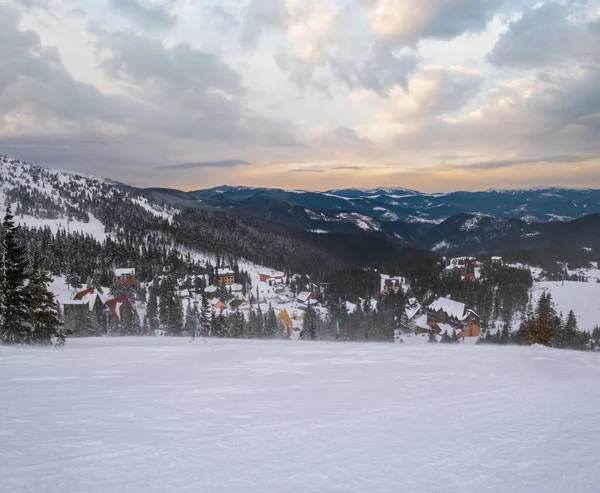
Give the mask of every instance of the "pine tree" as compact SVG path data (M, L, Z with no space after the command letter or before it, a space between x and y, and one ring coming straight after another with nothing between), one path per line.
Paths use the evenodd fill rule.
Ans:
M210 305L208 299L206 295L202 295L201 307L199 317L199 321L201 328L203 337L208 337L211 333L211 314Z
M62 324L60 320L54 295L50 290L49 286L52 281L51 277L44 271L40 268L38 255L35 255L27 287L29 303L29 314L31 322L32 331L32 335L31 339L33 343L48 345L52 343L53 338L63 339L66 334L61 328Z
M17 228L14 223L10 203L6 209L6 213L3 223L3 230L4 234L3 243L2 282L0 289L2 312L2 322L0 328L0 342L6 344L23 344L32 342L32 331L26 282L27 278L27 268L26 251L19 241Z
M564 326L563 332L565 336L565 347L573 349L579 349L579 344L578 329L577 320L573 310L570 310L565 323Z
M436 343L438 342L437 337L437 335L433 329L430 329L428 338L428 342L431 343Z
M197 319L194 313L191 302L188 302L185 312L185 320L184 329L187 335L194 336L196 332Z

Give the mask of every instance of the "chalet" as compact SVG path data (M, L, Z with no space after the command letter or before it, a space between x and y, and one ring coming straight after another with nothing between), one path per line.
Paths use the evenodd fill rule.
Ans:
M293 323L286 309L284 308L277 316L277 320L278 324L283 325L286 331L288 336L292 334L291 333L293 328Z
M233 310L247 308L248 304L245 300L241 299L234 299L229 303L229 307Z
M228 286L235 283L235 275L234 271L229 268L223 268L217 270L217 283L220 285L224 285Z
M440 335L446 333L447 333L448 336L452 337L453 334L456 334L457 339L458 337L458 331L456 331L455 327L449 324L441 323L437 323L432 329L438 334ZM462 329L460 332L462 333Z
M115 270L114 275L115 273L115 281L117 285L135 285L137 281L135 277L135 268L120 268Z
M216 310L222 310L226 308L225 304L220 300L218 299L213 299L211 303L213 309Z
M427 305L436 298L435 294L430 288L426 291L415 288L409 288L407 292L407 299L414 298L423 306Z
M107 301L105 305L110 311L116 321L121 320L123 316L127 314L127 313L132 314L136 311L132 303L127 296L120 296Z
M205 296L209 299L213 299L217 296L218 288L218 287L213 285L205 288L204 291Z
M416 327L415 324L416 319L422 314L422 306L419 302L415 297L409 298L401 315L400 322L400 326L404 332L414 332Z
M458 332L464 329L466 337L478 337L480 334L480 317L463 303L446 298L441 297L426 307L427 323L430 327L434 327L438 324L442 323L451 325Z
M260 272L259 273L259 278L261 282L267 282L271 281L282 282L284 281L284 273L280 272L272 271L262 271Z
M243 290L243 288L242 284L236 283L230 284L228 289L233 293L241 293Z
M85 290L79 292L74 296L74 300L79 301L85 302L88 306L89 311L97 314L98 316L104 310L106 302L105 298L102 295L96 288L92 287Z
M304 292L299 293L297 297L297 301L300 303L305 304L309 304L311 297L311 292L307 291L302 291Z
M386 291L393 291L397 292L405 281L403 277L396 277L390 276L386 274L381 274L381 291L385 292Z
M502 263L503 261L502 257L496 256L492 256L491 258L491 262L494 263Z
M84 316L85 312L89 310L89 306L87 301L77 300L71 300L62 302L63 309L63 313L64 317Z
M430 332L431 328L428 324L427 316L428 315L424 314L414 320L414 330L415 334L421 334L426 332Z

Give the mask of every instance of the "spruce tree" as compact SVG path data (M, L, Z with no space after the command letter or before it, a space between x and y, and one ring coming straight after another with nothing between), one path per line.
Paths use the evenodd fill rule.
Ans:
M185 312L185 320L184 329L187 335L191 336L195 336L196 330L197 320L194 314L192 307L192 303L188 302Z
M32 334L31 339L33 343L48 345L52 343L53 338L63 339L66 334L61 328L62 324L58 314L57 306L54 294L50 291L49 286L52 280L48 273L42 270L39 263L39 258L35 254L27 288L29 303L29 314L31 322Z
M202 299L200 312L199 317L199 321L201 328L202 334L205 338L211 334L211 312L209 303L208 299L206 295L202 295Z
M572 349L579 349L579 344L578 329L577 320L573 310L570 310L565 323L564 326L563 332L565 336L565 346Z
M2 284L0 288L2 311L2 323L0 329L0 342L7 344L23 344L32 342L32 331L26 282L27 278L27 264L25 248L21 245L18 236L18 229L14 223L10 203L6 209L6 213L3 223L3 230L4 234L3 243Z

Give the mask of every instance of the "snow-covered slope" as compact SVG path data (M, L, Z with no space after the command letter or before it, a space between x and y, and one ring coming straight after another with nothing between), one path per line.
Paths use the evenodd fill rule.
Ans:
M101 241L107 237L103 220L95 216L99 204L105 204L128 202L133 206L138 206L153 216L168 220L172 219L174 211L153 200L127 190L127 188L113 181L90 175L74 173L36 166L19 160L0 155L0 206L2 213L9 202L12 206L16 224L32 227L49 227L54 232L61 229L88 234Z
M595 326L600 326L600 283L594 282L575 282L571 281L559 282L548 281L544 282L535 282L533 287L532 298L535 306L543 293L550 293L557 312L566 316L570 310L574 310L578 323L578 328L581 330L591 331Z
M600 483L600 419L597 410L600 405L600 362L597 354L539 348L388 344L367 344L214 340L190 342L185 338L106 338L69 340L64 350L0 347L0 486L3 493L38 492L42 493L253 492L356 492L451 493L596 492Z

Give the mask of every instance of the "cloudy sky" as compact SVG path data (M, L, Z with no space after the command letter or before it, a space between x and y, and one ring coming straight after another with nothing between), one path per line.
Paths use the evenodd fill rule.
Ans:
M85 0L0 0L0 153L41 164L105 176L138 186L167 186L190 190L224 184L236 184L319 189L346 187L402 186L427 191L467 190L542 185L600 187L600 0Z

